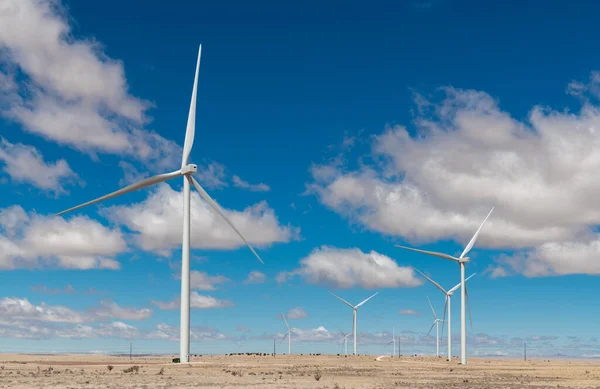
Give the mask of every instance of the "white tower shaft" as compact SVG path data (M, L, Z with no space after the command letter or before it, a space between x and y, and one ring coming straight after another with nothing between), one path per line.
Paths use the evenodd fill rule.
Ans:
M357 331L356 333L357 327L356 329L357 323L357 310L358 309L354 308L353 313L353 339L354 355L357 355Z
M451 296L447 296L447 302L448 316L447 320L448 326L447 324L448 336L448 361L452 361L452 329L451 322L452 324L451 317Z
M183 229L182 252L182 267L181 290L180 317L180 362L183 363L189 362L190 346L190 183L185 175L183 178L184 183L183 192L184 201L183 208Z
M466 336L466 300L465 277L465 266L464 262L460 262L461 286L461 364L465 365L467 363Z

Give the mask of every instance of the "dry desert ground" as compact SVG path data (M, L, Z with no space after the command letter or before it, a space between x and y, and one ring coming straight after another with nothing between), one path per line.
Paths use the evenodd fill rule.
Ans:
M600 361L552 361L536 360L528 361L481 359L471 358L467 367L432 357L381 357L369 356L349 357L331 355L309 356L211 356L196 357L192 364L171 364L171 357L119 357L92 355L56 355L52 356L4 354L0 356L0 388L115 388L270 388L438 388L600 388Z

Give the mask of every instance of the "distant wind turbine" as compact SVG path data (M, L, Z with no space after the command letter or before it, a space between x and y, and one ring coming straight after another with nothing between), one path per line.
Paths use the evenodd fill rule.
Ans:
M353 309L353 329L354 355L357 355L357 333L356 329L357 317L357 312L358 308L364 304L369 300L379 293L379 292L376 293L371 296L355 306L354 306L345 300L336 295L331 292L328 292L332 295L349 306Z
M285 323L287 328L287 332L286 333L283 337L280 343L287 337L288 337L288 355L291 355L291 336L292 330L289 326L284 314L282 314L282 317Z
M442 335L443 337L444 326L447 321L448 331L448 349L447 347L448 355L448 361L452 361L452 340L451 317L451 298L456 290L462 285L460 283L455 286L447 291L439 284L419 270L414 267L413 268L429 281L441 291L443 292L445 296L444 317L442 321ZM477 273L474 273L464 280L466 282L471 278ZM467 299L467 304L469 304L468 297ZM447 314L447 320L446 319L446 312ZM469 311L470 314L470 308Z
M343 338L343 342L342 346L345 351L344 350L344 355L347 355L347 339L352 333L345 334L341 329L339 329L340 333L341 333Z
M254 249L226 216L219 206L193 177L192 175L197 172L197 165L188 163L194 140L198 76L200 67L201 50L202 46L200 44L198 55L194 81L185 137L182 159L181 168L173 172L157 175L132 184L126 187L96 199L58 213L57 216L106 200L144 188L164 182L171 179L183 176L183 224L182 257L181 298L180 308L181 312L180 323L180 362L189 362L190 340L190 211L190 186L193 185L207 204L225 220L247 245L260 262L263 262Z
M392 357L394 357L396 352L396 341L395 332L395 328L393 325L393 328L392 341L388 343L388 345L393 344L393 350Z
M396 247L446 259L457 262L460 268L461 284L461 364L467 364L466 341L466 303L465 264L470 261L470 258L465 256L472 249L477 238L485 223L495 208L493 206L492 208L465 248L459 258L447 254L436 252L417 249L399 245L396 245Z
M430 301L430 300L428 296L427 299L431 308L433 314L434 320L434 321L431 327L426 336L428 336L435 325L436 328L436 356L439 357L439 323L443 321L442 319L438 319L436 315L435 311Z

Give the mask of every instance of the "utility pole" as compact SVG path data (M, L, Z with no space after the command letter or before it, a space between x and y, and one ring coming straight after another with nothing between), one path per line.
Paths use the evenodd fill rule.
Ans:
M527 361L527 349L526 342L524 342L524 361Z
M398 355L400 359L401 356L401 336L399 336L398 339Z
M276 339L274 336L273 343L273 357L275 357L276 353Z
M130 361L132 358L132 342L130 342Z

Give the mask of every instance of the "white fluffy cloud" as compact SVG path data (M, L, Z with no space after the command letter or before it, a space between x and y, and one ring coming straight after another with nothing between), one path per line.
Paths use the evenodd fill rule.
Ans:
M96 320L107 319L136 320L134 321L144 320L152 316L153 312L151 309L145 308L138 309L133 307L120 307L116 302L102 300L99 307L92 309L91 314Z
M483 92L445 88L443 100L438 104L421 101L421 113L415 121L417 135L411 135L405 127L396 126L373 138L372 149L373 164L367 164L356 170L349 170L341 163L314 165L312 171L314 181L308 187L326 206L372 230L393 236L399 236L419 244L449 238L466 243L493 204L496 208L476 245L484 247L535 250L517 255L513 261L518 269L528 275L583 273L598 273L597 255L600 240L594 228L600 222L600 183L594 175L600 166L600 110L586 102L578 113L560 112L541 107L533 107L526 121L518 121L499 108L497 101ZM580 257L564 261L570 253Z
M149 103L129 94L123 63L107 56L100 45L92 39L81 39L74 36L69 25L67 11L57 0L5 0L0 5L0 49L3 66L0 70L0 106L5 116L21 124L25 130L61 144L67 145L86 152L103 152L131 156L150 163L154 166L175 163L180 151L179 146L155 133L143 130L146 119L145 111L150 107ZM26 76L24 82L16 83L17 71Z
M368 289L381 288L413 287L423 284L416 276L412 267L400 267L393 259L373 251L365 253L358 249L342 249L324 246L315 250L307 257L300 261L301 267L290 272L280 273L276 279L280 282L286 281L287 277L298 275L311 283L322 284L339 288L347 288L360 287Z
M34 147L21 144L12 144L0 136L0 160L4 165L3 169L11 178L15 182L26 182L31 184L38 188L57 194L66 192L64 185L75 180L77 176L71 169L67 162L63 158L55 162L47 163L39 151Z
M398 313L401 315L418 316L420 316L421 315L417 312L413 310L409 309L403 309L405 310L400 310Z
M255 184L251 184L246 181L242 180L239 176L235 175L232 179L234 186L251 191L256 192L265 192L270 191L270 187L267 185L263 183Z
M202 327L192 327L190 330L190 341L195 342L226 340L230 340L234 339L232 336L224 334L214 328L204 326ZM156 339L172 341L179 341L180 332L178 327L172 326L165 324L158 324L155 331L149 333L145 336L150 339Z
M292 309L291 309L287 312L286 317L289 319L301 319L305 318L309 316L302 307L296 307Z
M19 205L0 210L0 268L7 269L23 268L54 267L85 270L90 269L117 269L121 266L113 257L117 254L126 250L126 245L121 232L117 229L111 229L84 216L79 216L72 218L67 221L58 217L46 217L34 214L28 215Z
M190 288L205 291L216 290L215 284L222 284L231 281L229 278L220 275L216 276L211 276L204 272L194 270L190 272Z
M177 248L181 245L182 225L182 196L181 192L176 191L167 184L161 184L153 190L147 199L141 203L124 206L114 206L104 210L103 214L113 221L120 224L137 233L136 240L139 246L146 250L161 250ZM222 218L217 214L193 190L191 201L191 248L228 249L246 246L245 244ZM242 233L250 243L259 247L279 242L287 242L296 237L297 231L293 227L280 225L273 211L264 201L242 211L224 210L233 223Z
M248 278L244 281L244 284L258 284L266 282L266 275L258 271L252 271L248 274Z
M201 295L194 291L192 291L190 295L190 307L198 309L205 309L224 308L234 306L235 304L228 300L222 300L209 296L205 295ZM180 298L178 297L168 302L163 302L159 301L151 300L152 304L156 306L162 310L172 310L179 309L180 305Z

